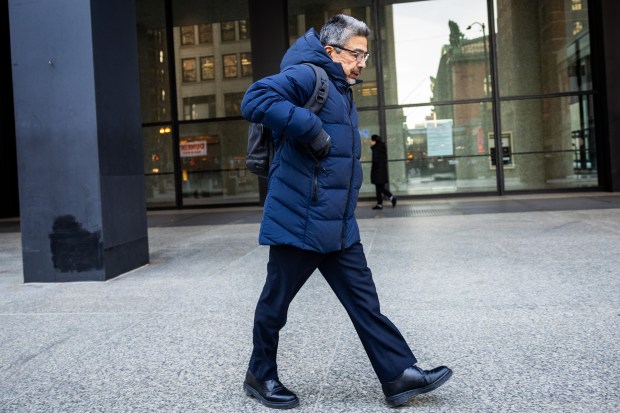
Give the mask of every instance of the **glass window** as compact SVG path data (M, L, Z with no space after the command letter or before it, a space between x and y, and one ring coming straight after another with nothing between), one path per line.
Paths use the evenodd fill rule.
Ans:
M167 122L171 121L170 111L168 58L165 23L165 17L163 5L155 8L153 3L146 0L139 0L136 2L137 18L138 54L140 74L141 114L143 123L158 122Z
M595 131L591 96L576 96L556 98L518 100L501 103L503 155L506 190L529 190L563 188L593 187L598 185L595 138ZM492 163L489 168L495 168Z
M496 1L496 9L499 81L500 95L522 95L590 90L592 86L591 59L587 1L557 0L542 0L534 2L522 2L518 4L507 1Z
M497 167L502 167L507 191L586 187L598 186L592 98L592 75L587 0L545 0L521 3L505 0L494 0L498 78L496 80L502 129L497 140L493 131L490 42L486 0L381 1L361 0L329 0L318 2L288 0L288 24L291 43L313 26L318 31L330 15L343 12L364 21L374 30L377 16L379 33L372 30L369 45L370 58L361 78L365 81L352 89L359 112L364 178L361 195L374 197L374 188L369 181L370 161L369 136L385 129L388 149L391 190L397 194L424 194L496 191ZM159 125L170 123L170 100L178 103L184 203L194 205L229 202L254 202L258 200L257 179L243 173L247 138L247 122L217 119L239 117L240 100L252 81L253 69L249 38L247 0L237 0L233 8L230 3L187 0L172 3L177 97L170 96L164 10L148 0L137 0L138 28L143 121ZM173 163L163 167L162 147L171 154L171 139L165 139L166 127L144 128L145 171L149 204L174 203ZM377 111L381 97L387 106L383 114ZM565 96L573 92L586 92L580 96Z
M473 0L465 2L457 0L401 2L384 7L381 28L382 45L385 49L383 56L383 75L385 86L385 100L387 104L407 104L481 98L490 96L489 78L490 72L486 0Z
M247 20L239 20L239 39L242 40L246 40L250 38L250 32L249 21Z
M225 116L241 116L240 106L242 99L244 95L244 92L237 92L233 93L229 93L225 94Z
M215 71L214 56L205 56L200 58L201 72L201 80L210 80L215 79Z
M186 45L194 45L195 43L195 29L193 25L189 26L181 26L181 44L185 46Z
M251 53L241 53L241 76L245 77L250 76L252 76L252 58Z
M187 58L182 60L182 76L183 82L194 82L197 80L196 59L194 58Z
M212 118L216 116L215 97L216 96L211 95L207 96L199 96L183 98L183 120L205 119Z
M199 43L204 44L212 44L213 42L213 31L212 24L201 24L198 26L199 30Z
M177 96L175 101L178 106L177 111L181 120L210 119L226 116L224 93L244 92L252 82L251 45L248 40L235 40L235 30L247 30L248 10L248 0L234 0L234 6L229 2L205 2L201 0L172 1L173 31L177 72L176 86ZM192 25L197 30L197 44L190 47L181 47L181 28ZM223 43L222 38L222 30L226 39L230 39ZM226 38L226 33L234 35ZM203 101L207 95L209 101ZM241 63L241 53L244 59Z
M170 125L164 125L153 127L144 127L142 130L142 135L146 192L147 207L163 207L175 205L174 165L172 148L173 144Z
M242 202L258 202L259 198L257 177L246 170L245 161L247 146L247 121L224 121L217 122L182 124L180 130L180 144L182 171L182 189L184 205L209 205L221 203Z
M227 54L223 56L223 69L225 78L233 78L237 77L238 73L237 68L237 54Z
M379 91L377 82L375 80L371 80L374 76L373 69L368 69L370 59L368 59L366 71L361 74L365 77L364 82L354 86L352 89L355 103L358 108L367 107L376 107L378 104L378 95ZM366 74L373 73L373 76Z
M293 15L289 15L288 22L289 44L293 44L297 38L304 33L299 31L301 31L301 22L297 21L303 16Z
M386 111L390 185L392 192L411 195L445 193L496 191L496 171L489 168L489 146L485 138L492 130L492 112L490 103L472 103L469 104L425 106L396 109Z
M235 26L235 22L233 21L226 21L228 22L223 22L220 24L221 28L221 40L224 41L232 41L236 40Z

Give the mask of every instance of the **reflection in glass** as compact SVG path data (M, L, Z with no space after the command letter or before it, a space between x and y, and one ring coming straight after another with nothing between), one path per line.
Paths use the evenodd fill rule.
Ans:
M201 70L201 80L210 80L215 79L215 71L214 56L205 56L200 58Z
M236 40L235 27L235 22L233 21L226 21L228 22L223 22L220 24L221 30L221 40L224 41L232 41Z
M595 131L591 96L575 96L556 98L522 100L503 102L501 108L503 135L509 135L511 139L511 148L507 152L512 158L505 168L506 190L526 190L583 187L590 187L598 185L595 138Z
M198 96L183 98L183 119L186 120L203 119L210 118L215 112L215 96L211 95L205 96Z
M491 104L486 102L468 104L428 106L389 110L386 115L389 120L387 141L388 147L390 186L392 192L399 194L423 194L496 191L496 172L489 167L489 145L485 137L492 132L492 119ZM368 186L367 191L373 190Z
M252 62L251 53L241 53L241 76L245 77L249 76L252 76Z
M182 60L182 74L183 82L195 82L197 79L196 58L187 58Z
M208 44L213 43L213 25L211 24L200 24L199 26L198 24L199 32L199 43L204 44Z
M488 39L486 27L487 13L485 0L476 0L464 2L459 0L439 0L419 2L404 2L385 6L383 10L382 35L383 46L386 50L383 57L384 63L385 100L387 104L406 104L481 98L489 97L491 92L488 86L490 73Z
M247 0L235 0L231 2L205 2L201 0L172 1L173 32L176 67L176 84L178 113L184 115L180 120L212 119L226 116L225 94L230 93L244 92L252 82L252 70L251 47L249 36L248 11ZM183 31L192 26L196 42L191 46L183 46ZM215 100L211 106L211 99Z
M580 91L592 89L592 79L587 1L557 0L542 0L534 2L516 2L504 0L496 0L499 83L501 96Z
M153 127L143 127L142 132L146 197L148 207L157 207L174 206L175 202L174 177L173 145L170 125Z
M598 186L594 124L591 98L592 80L587 0L542 0L535 2L495 1L495 33L490 33L485 0L383 1L351 0L315 2L288 0L288 24L291 43L313 26L318 31L330 15L343 12L364 21L374 30L374 16L379 17L379 33L372 32L368 47L371 56L362 75L364 82L352 88L359 112L363 167L365 172L362 196L374 197L374 188L369 183L370 151L367 143L371 134L386 130L391 188L395 194L422 194L496 191L497 167L502 167L507 191ZM172 1L174 62L179 120L184 204L197 204L258 201L257 180L244 174L246 123L241 121L224 122L222 118L238 117L241 97L252 81L252 61L246 0L235 0L236 8L225 2L205 3L201 0ZM171 122L169 75L164 2L136 0L143 123L159 125L144 129L145 169L149 206L174 205L172 138L162 125ZM492 128L492 92L497 92L502 130L497 143ZM498 62L491 62L490 35L496 36ZM491 90L491 69L498 67L497 91ZM384 95L385 108L379 105L379 95ZM383 80L376 77L380 61ZM578 91L584 96L565 96Z
M234 4L222 2L205 2L201 0L172 1L172 33L176 79L176 102L178 106L180 137L172 137L172 125L143 128L143 145L148 207L175 206L175 185L173 145L179 144L181 170L176 172L182 176L182 189L184 204L209 204L227 202L258 202L257 179L253 176L246 176L244 160L247 143L247 125L246 121L197 123L188 125L184 121L221 118L233 114L238 117L239 99L252 81L252 64L249 34L247 0L234 0ZM143 123L170 121L169 66L166 39L164 2L137 0Z
M228 54L223 56L223 70L225 78L233 78L237 77L237 54Z
M245 40L250 38L250 32L249 21L247 20L239 20L239 39L241 40Z
M181 29L181 43L183 46L187 45L191 45L195 44L195 32L193 24L192 26L182 26Z
M137 19L138 55L140 71L141 114L143 123L164 121L168 123L171 119L170 113L169 84L168 58L165 23L164 5L162 1L159 7L155 7L155 3L145 0L136 0Z
M245 159L247 147L247 121L224 121L193 124L181 124L179 145L181 157L183 205L207 205L221 203L242 202L258 202L259 197L258 188L258 180L256 176L248 172L245 166Z
M241 111L240 106L245 92L235 92L233 93L226 93L224 97L225 99L225 115L228 117L237 116L241 116Z

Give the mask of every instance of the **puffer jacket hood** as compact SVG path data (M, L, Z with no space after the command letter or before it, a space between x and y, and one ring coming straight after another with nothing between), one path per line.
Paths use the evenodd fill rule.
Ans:
M326 52L320 42L319 37L315 30L311 28L290 47L285 54L281 62L280 68L281 72L291 66L307 63L311 63L323 67L334 84L341 91L346 90L349 86L341 65L333 61ZM357 80L358 84L362 80Z
M322 46L314 29L310 29L306 34L298 39L281 60L281 73L258 80L246 91L241 107L244 118L252 122L262 123L273 130L277 148L268 179L268 188L259 237L260 245L290 245L303 249L325 253L347 248L361 239L354 213L362 180L362 170L360 162L361 147L358 126L358 114L342 66L331 59ZM317 115L302 107L312 95L315 83L314 71L305 62L312 63L325 69L330 80L329 96L321 111ZM320 134L328 133L331 138L331 148L327 156L317 161L307 151L308 144Z

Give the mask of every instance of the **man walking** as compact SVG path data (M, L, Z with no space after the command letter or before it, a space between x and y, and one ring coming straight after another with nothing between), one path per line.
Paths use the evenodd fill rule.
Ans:
M450 378L452 371L444 365L428 371L415 367L416 359L399 331L381 312L371 272L367 265L354 212L363 177L360 161L361 145L358 129L358 116L350 87L360 82L359 78L369 56L367 38L370 32L365 23L346 15L337 15L329 19L320 32L320 38L312 28L288 50L282 60L280 73L257 81L247 91L242 102L242 115L249 121L264 124L273 130L277 150L269 172L269 187L265 203L258 243L270 246L266 281L256 307L253 334L253 349L244 385L245 392L266 406L274 408L292 408L299 404L298 397L279 381L276 361L279 333L286 323L289 305L310 275L318 268L348 313L380 382L389 405L396 406L406 403L413 396L436 389ZM328 98L318 116L303 107L314 90L315 73L305 62L312 63L326 70L330 81Z
M387 196L394 208L397 202L396 198L385 186L388 182L388 163L387 150L386 146L379 135L375 134L371 136L370 142L372 154L372 159L370 177L371 183L375 185L376 193L376 205L371 209L378 210L383 210L383 195Z

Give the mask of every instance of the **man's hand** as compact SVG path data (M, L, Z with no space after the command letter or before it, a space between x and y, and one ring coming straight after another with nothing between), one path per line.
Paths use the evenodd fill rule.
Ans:
M313 155L318 158L322 158L328 155L331 147L331 137L322 129L318 136L310 143L309 148Z

